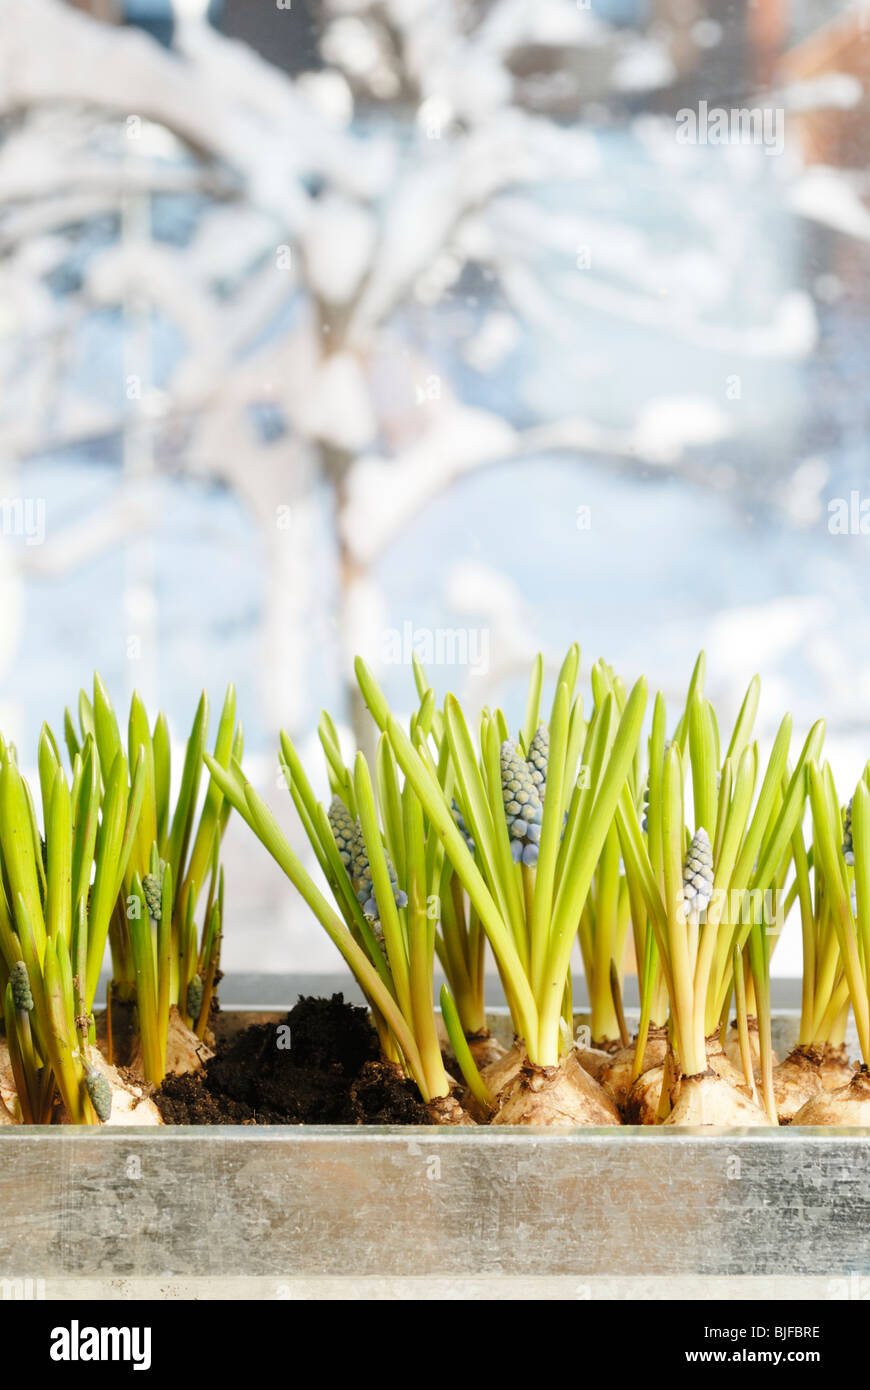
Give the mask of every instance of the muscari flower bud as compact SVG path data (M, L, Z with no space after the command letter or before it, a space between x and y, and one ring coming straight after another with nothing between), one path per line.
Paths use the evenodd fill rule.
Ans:
M373 893L373 885L370 864L364 838L359 822L357 820L351 844L349 872L356 885L357 898L364 905Z
M471 836L457 803L453 798L451 807L454 821L464 839L469 852L473 854L475 851L475 843Z
M99 1120L103 1123L107 1122L111 1115L112 1107L112 1096L111 1089L105 1076L94 1067L89 1067L85 1076L86 1088L91 1102Z
M358 821L354 824L342 803L335 799L330 810L330 822L340 855L354 884L357 898L362 905L365 916L378 925L378 912L370 864L363 834ZM398 886L397 876L389 856L384 852L395 903L398 908L406 907L408 900L407 896Z
M709 838L705 829L701 827L696 832L691 841L683 867L683 887L682 891L683 903L689 920L695 924L699 922L701 914L705 911L712 897L713 879L713 858Z
M643 798L641 822L641 827L644 832L648 832L649 787L650 783L648 773L643 792ZM667 740L664 745L664 752L666 755L671 746L671 740Z
M196 1022L199 1018L202 1009L203 999L203 982L200 974L195 974L191 979L188 986L186 998L186 1014Z
M347 808L338 796L334 796L330 805L327 816L341 859L346 868L350 868L356 825Z
M848 865L855 865L852 832L852 797L843 809L843 841L842 848L845 861Z
M510 836L511 850L515 862L522 862L528 865L537 864L543 814L541 799L530 767L522 757L514 739L508 739L501 746L501 780L506 819Z
M533 781L537 787L539 796L543 802L545 794L548 767L549 749L549 732L545 724L541 723L538 728L531 742L528 761Z
M154 922L160 922L162 914L162 875L148 873L143 876L142 883L143 892L150 917Z
M22 960L15 963L10 971L9 978L12 990L13 999L16 1009L28 1012L32 1011L34 1004L26 963Z

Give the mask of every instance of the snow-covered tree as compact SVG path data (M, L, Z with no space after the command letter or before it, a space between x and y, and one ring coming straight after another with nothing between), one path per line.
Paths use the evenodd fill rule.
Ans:
M575 0L324 0L320 68L291 80L248 48L197 21L179 22L175 52L166 52L139 32L99 24L55 0L0 6L0 452L9 462L106 436L122 436L129 491L161 465L226 480L260 523L268 565L263 692L275 722L298 722L312 584L335 583L342 655L352 721L363 729L349 674L353 649L377 661L384 619L373 566L394 538L457 478L508 457L559 448L662 463L722 432L721 417L690 409L646 420L638 431L607 429L575 415L556 418L545 409L518 423L463 399L459 380L440 359L424 320L475 280L492 304L459 345L463 361L481 373L493 369L526 331L571 348L587 289L574 264L583 233L574 214L543 209L541 185L580 183L601 168L601 148L574 116L582 103L659 87L674 76L674 60L664 43L608 26ZM113 390L94 396L71 367L71 344L90 315L114 309L123 312L123 343ZM599 227L598 245L627 281L626 291L604 291L604 310L637 318L662 311L649 260ZM528 657L526 638L510 620L506 590L483 575L482 601L501 630L499 675ZM181 194L196 211L188 236L154 235L151 209ZM313 512L325 485L332 503L334 563L315 552ZM155 362L150 340L156 324L171 325L181 344L169 367ZM691 341L698 309L688 300L669 309L673 328ZM122 505L103 532L140 524L140 515ZM93 228L103 228L70 275L70 253ZM540 258L555 255L565 262L555 278L540 275ZM794 313L780 335L795 336Z

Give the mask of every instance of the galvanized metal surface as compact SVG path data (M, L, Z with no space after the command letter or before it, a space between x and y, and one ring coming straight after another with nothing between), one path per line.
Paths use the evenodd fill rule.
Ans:
M578 1290L614 1279L704 1280L725 1275L774 1282L781 1276L814 1278L830 1293L832 1282L867 1273L870 1226L870 1144L865 1133L808 1131L748 1132L701 1136L661 1131L523 1131L276 1129L89 1131L58 1128L40 1133L0 1134L0 1270L9 1276L42 1278L50 1296L57 1283L83 1279L102 1285L204 1281L224 1290L253 1279L279 1297L287 1280L504 1280L573 1281Z
M93 1129L0 1129L0 1277L37 1280L44 1297L365 1297L384 1298L573 1297L768 1297L790 1292L806 1297L860 1297L870 1273L870 1132L860 1131L771 1130L697 1134L649 1129L585 1130L258 1128ZM779 1019L780 1045L794 1029L794 1019ZM22 1292L14 1282L0 1286L0 1297Z

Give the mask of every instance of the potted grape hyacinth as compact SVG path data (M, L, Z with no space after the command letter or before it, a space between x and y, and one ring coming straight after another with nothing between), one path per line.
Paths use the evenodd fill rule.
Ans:
M206 1039L218 968L223 890L218 852L229 809L213 782L196 816L208 724L208 702L203 695L188 743L176 806L170 803L170 745L167 721L161 713L151 729L140 698L132 697L126 751L105 685L95 676L92 700L82 691L78 702L79 728L67 710L64 728L71 773L64 772L58 742L45 724L37 748L42 831L33 794L18 769L16 749L0 740L0 985L3 989L5 1036L0 1042L0 1121L22 1123L161 1124L161 1115L150 1095L166 1074L198 1068L211 1054ZM242 753L242 731L235 725L233 689L229 689L213 753L225 761ZM106 1008L96 1013L97 991L107 943L113 964ZM197 929L197 905L204 896L205 906Z
M414 658L415 705L409 721L399 720L362 660L355 672L376 736L374 756L346 755L330 715L320 718L324 798L286 732L278 750L284 781L311 853L306 866L245 772L234 691L228 690L209 752L207 699L195 711L173 800L168 720L133 697L124 733L100 677L63 721L67 761L47 724L38 742L36 795L26 783L15 747L0 739L0 1124L14 1125L405 1124L590 1128L697 1128L865 1125L870 1097L870 763L844 806L822 753L822 721L794 743L790 716L784 716L766 760L752 734L761 690L753 678L731 730L722 735L699 656L675 719L641 677L631 688L602 660L590 668L588 696L580 691L580 651L572 646L545 701L543 659L533 663L523 723L512 728L501 709L484 709L471 720L453 695L439 696ZM224 916L223 834L233 810L268 851L335 946L367 1002L365 1012L335 1000L302 1000L286 1018L252 1024L221 1016L217 995ZM782 1062L775 1054L769 963L791 910L799 916L804 960L799 1032ZM487 967L497 970L510 1026L495 1030L483 996ZM571 969L579 958L586 976L590 1011L577 1019ZM636 974L639 1005L629 1024L622 994L628 976ZM112 968L103 998L97 992L107 954ZM852 1019L860 1055L848 1055Z

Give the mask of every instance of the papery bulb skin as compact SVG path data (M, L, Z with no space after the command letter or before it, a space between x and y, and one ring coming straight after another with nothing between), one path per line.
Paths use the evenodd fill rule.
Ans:
M773 1069L773 1093L780 1124L786 1125L794 1122L796 1116L804 1106L824 1090L821 1066L824 1054L822 1048L794 1047L785 1060Z
M430 1123L437 1125L474 1125L478 1123L453 1094L443 1097L436 1097L427 1104Z
M199 1000L198 1014L194 1016L189 1006L197 1002L188 989L183 1007L186 1014L182 1016L181 1008L175 1004L170 1005L165 1058L165 1074L183 1075L200 1071L214 1055L211 1045L215 1037L207 1029L201 1039L185 1021L185 1016L193 1017L196 1023L202 1010L202 999ZM137 1037L124 1072L126 1077L145 1079L144 1057L142 1051L141 1037Z
M498 1109L492 1121L495 1125L576 1126L592 1127L621 1125L621 1119L614 1103L599 1084L583 1069L572 1050L557 1066L539 1067L525 1058L517 1073L498 1095Z
M522 1065L526 1058L526 1050L523 1042L517 1039L508 1050L481 1069L482 1079L492 1094L498 1095L519 1072Z
M622 1110L626 1124L651 1126L656 1124L665 1077L665 1065L659 1064L644 1070L631 1086Z
M861 1128L870 1127L870 1075L863 1065L859 1070L854 1072L848 1084L834 1091L822 1090L802 1107L794 1117L792 1124L798 1126L852 1127Z
M622 1109L627 1123L648 1125L659 1123L659 1114L666 1069L663 1061L656 1060L664 1037L666 1054L666 1029L656 1030L655 1051L650 1059L653 1064L645 1068L630 1088ZM724 1052L717 1034L712 1034L705 1042L707 1069L705 1074L727 1085L741 1097L755 1103L741 1070L735 1067ZM669 1096L671 1108L675 1108L684 1082L683 1077L669 1075ZM647 1058L651 1057L648 1044ZM771 1123L765 1115L765 1123Z
M609 1063L598 1078L606 1091L611 1095L622 1113L625 1107L634 1081L632 1075L635 1063L636 1046L635 1042L621 1049L609 1059ZM651 1027L649 1030L639 1077L653 1068L663 1066L668 1046L666 1029Z
M87 1092L100 1122L107 1125L142 1126L163 1125L163 1120L157 1107L149 1093L152 1088L147 1083L138 1081L127 1067L121 1072L107 1061L96 1047L88 1046L82 1059L85 1069L84 1081ZM61 1124L71 1124L69 1115L62 1106L56 1115ZM106 1099L106 1088L109 1093L108 1103Z
M711 1070L697 1075L682 1078L678 1095L671 1111L664 1124L673 1127L724 1128L769 1127L772 1121L760 1107L740 1090Z
M586 1046L578 1045L576 1049L577 1059L585 1071L597 1081L603 1084L603 1078L618 1054L594 1045Z
M487 1029L483 1029L475 1033L466 1034L466 1039L475 1064L481 1072L489 1066L498 1061L506 1055L507 1050L499 1040Z
M736 1019L731 1022L726 1038L725 1051L728 1058L737 1069L742 1072L743 1066L740 1050L739 1030ZM757 1071L761 1063L761 1055L759 1029L757 1016L748 1015L746 1021L749 1040L749 1049L753 1067ZM779 1063L776 1053L772 1051L772 1063L774 1067Z
M825 1047L820 1069L824 1090L832 1091L836 1090L850 1082L855 1069L849 1059L847 1048L844 1044L838 1045L829 1044Z
M732 1062L723 1047L718 1033L713 1033L705 1041L707 1068L713 1071L716 1075L752 1098L751 1088L747 1084L742 1068Z

